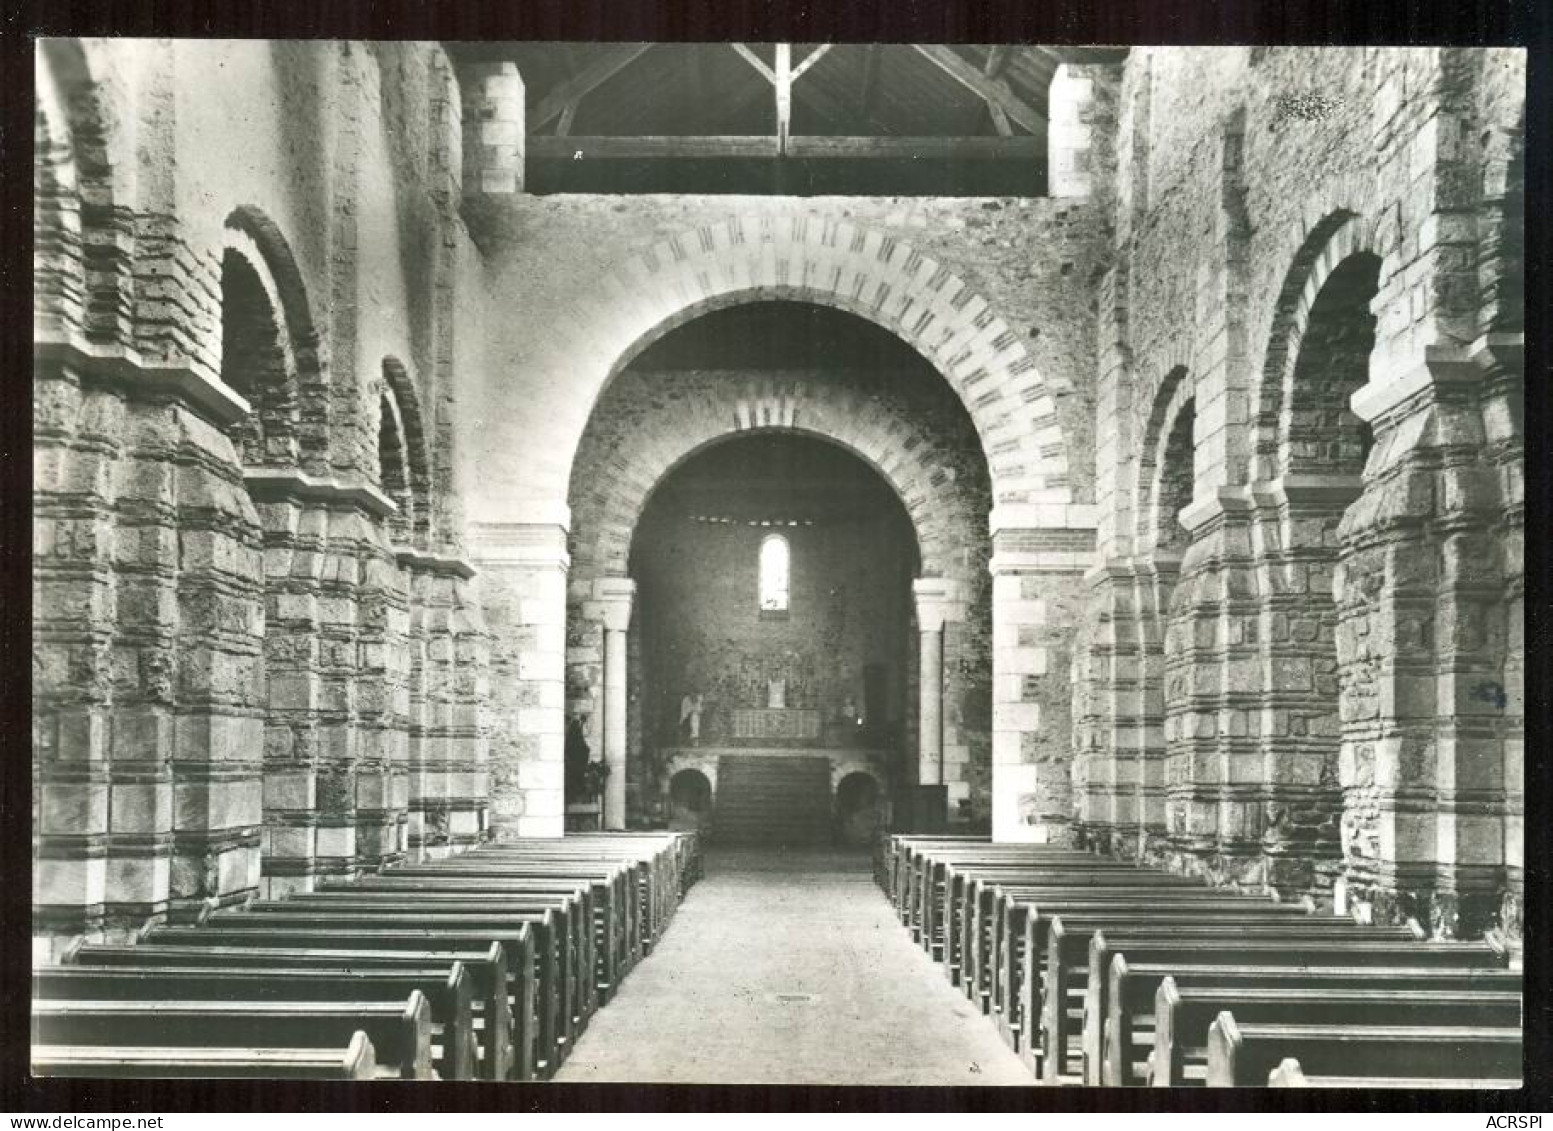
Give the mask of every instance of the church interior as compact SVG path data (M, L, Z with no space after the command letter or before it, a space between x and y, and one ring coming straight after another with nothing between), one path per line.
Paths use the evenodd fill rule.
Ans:
M32 777L33 1073L42 1076L218 1076L775 1083L1519 1087L1523 916L1524 52L1517 49L39 39L35 56Z

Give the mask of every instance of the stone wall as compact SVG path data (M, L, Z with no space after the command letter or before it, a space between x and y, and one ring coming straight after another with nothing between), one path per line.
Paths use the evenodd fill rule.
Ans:
M1239 49L1133 50L1121 81L1117 132L1116 255L1101 286L1097 486L1101 558L1088 576L1088 617L1075 692L1081 829L1095 842L1238 882L1330 897L1364 915L1415 916L1440 933L1476 930L1519 890L1519 692L1507 690L1518 674L1519 407L1518 188L1524 57L1515 51ZM1161 546L1156 518L1174 472L1156 454L1184 396L1192 403L1192 504L1177 510L1191 537L1183 552ZM1153 766L1166 767L1162 806Z
M410 810L417 809L416 851L451 829L467 843L483 825L482 619L469 605L455 527L444 521L450 474L447 400L461 356L447 285L467 244L459 217L452 69L438 47L303 43L52 40L38 45L35 427L36 481L34 756L39 793L35 914L45 949L70 936L127 935L146 923L398 858L410 850ZM470 665L453 673L450 651Z

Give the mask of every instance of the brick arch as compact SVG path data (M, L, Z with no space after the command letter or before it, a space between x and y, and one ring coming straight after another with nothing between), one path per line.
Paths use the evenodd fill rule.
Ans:
M1252 394L1253 430L1253 479L1271 479L1285 471L1281 449L1287 433L1286 415L1295 395L1295 378L1300 352L1318 297L1334 274L1356 256L1367 255L1379 261L1383 259L1372 224L1353 211L1337 208L1310 227L1293 257L1277 299L1264 363Z
M1157 546L1162 520L1158 512L1162 477L1172 472L1167 455L1168 444L1188 403L1194 401L1195 383L1187 366L1177 363L1169 369L1156 391L1144 428L1139 450L1134 496L1135 544L1141 552L1152 552ZM1191 460L1195 452L1195 444L1186 457Z
M573 520L573 578L626 575L632 535L651 494L675 468L712 445L743 435L785 432L812 436L836 444L860 458L890 484L906 511L917 537L921 576L966 576L967 564L954 559L974 539L985 536L985 521L974 510L969 485L947 477L941 469L952 454L932 432L885 403L840 386L816 381L759 379L727 382L721 397L672 402L647 419L634 421L626 445L610 445L596 457L588 436L579 448L570 497Z
M95 344L125 346L132 342L134 272L132 260L134 226L124 206L132 196L133 159L113 113L123 98L104 88L88 46L75 39L39 39L36 48L36 141L35 187L39 189L34 221L41 255L35 257L36 311L41 316L39 329L51 337L80 338Z
M69 115L54 72L41 57L41 50L35 77L34 150L34 314L37 336L51 331L66 332L82 325L86 285L81 224L81 203Z
M247 466L299 466L310 452L327 454L328 397L312 397L304 408L304 390L323 384L319 342L303 278L283 234L258 209L243 207L230 214L222 232L222 330L221 379L248 400L253 411L232 429Z
M387 356L382 363L383 387L379 411L385 412L394 432L394 454L398 460L397 466L391 466L380 450L380 479L385 492L400 505L400 513L393 521L396 536L409 538L428 546L431 535L431 485L429 440L414 381L403 363L397 357ZM382 445L382 423L380 419L379 436Z
M789 300L815 303L858 315L899 336L943 375L963 403L982 442L997 503L1071 502L1067 445L1042 377L1015 330L949 268L891 235L818 216L798 214L772 219L739 217L683 231L631 257L599 280L592 297L570 310L549 370L593 392L578 399L570 424L579 443L588 413L610 381L641 352L671 330L709 311L755 301Z

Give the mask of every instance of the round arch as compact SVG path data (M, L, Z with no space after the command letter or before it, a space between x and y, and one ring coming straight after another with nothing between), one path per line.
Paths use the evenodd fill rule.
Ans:
M985 523L977 517L972 485L942 472L952 456L939 437L882 403L855 394L841 385L813 380L791 380L777 387L765 382L730 382L719 385L720 396L704 397L663 408L651 418L635 420L623 445L591 444L587 437L579 450L572 479L573 577L625 575L634 529L654 490L681 464L711 446L740 436L774 432L800 434L834 444L857 457L888 483L901 502L915 530L922 576L962 576L969 572L962 554L969 540L985 535Z
M51 333L67 334L82 327L86 281L82 250L81 213L77 170L68 110L52 67L42 58L40 46L35 78L34 149L34 304L35 338Z
M957 394L973 422L987 460L996 503L1070 503L1068 448L1046 383L1015 330L949 268L891 235L813 215L798 214L762 220L737 216L676 234L634 255L601 278L562 313L547 340L534 342L527 363L547 381L565 384L579 394L561 401L559 416L548 424L556 439L553 454L531 469L523 494L560 501L590 414L609 383L642 351L675 328L707 312L755 301L786 300L818 304L857 315L896 335L931 364ZM481 440L494 457L507 438L501 430L483 426Z
M1171 472L1168 448L1183 413L1194 399L1195 387L1189 369L1178 364L1169 370L1157 389L1145 426L1139 449L1134 497L1136 501L1134 515L1136 546L1140 555L1152 554L1158 547L1159 533L1167 516L1160 514L1162 477ZM1195 455L1195 446L1189 448L1185 458L1192 460Z
M1253 420L1252 481L1274 479L1286 472L1283 448L1288 428L1288 413L1296 395L1295 384L1300 354L1317 301L1330 279L1359 255L1373 259L1380 275L1383 256L1370 224L1354 212L1338 208L1313 226L1295 253L1278 296L1265 361L1252 394Z
M291 250L280 230L256 208L242 207L229 214L222 231L221 380L249 401L253 411L232 429L247 467L298 466L310 458L328 461L328 400L304 414L301 409L302 388L322 383L317 334L305 285Z
M400 506L396 533L423 545L429 544L432 527L431 503L432 495L428 437L415 383L404 363L390 354L382 362L383 386L379 409L388 414L387 422L392 426L396 451L389 453L380 450L380 473L384 489ZM397 455L399 465L391 466L384 454ZM383 421L379 421L380 449L384 448Z

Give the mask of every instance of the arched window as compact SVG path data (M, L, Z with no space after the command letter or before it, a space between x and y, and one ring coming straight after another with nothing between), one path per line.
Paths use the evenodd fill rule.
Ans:
M789 607L790 550L788 540L780 534L770 534L761 543L759 562L759 589L760 611L764 614L785 614Z

